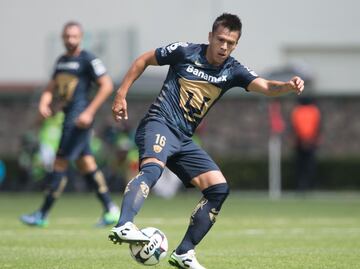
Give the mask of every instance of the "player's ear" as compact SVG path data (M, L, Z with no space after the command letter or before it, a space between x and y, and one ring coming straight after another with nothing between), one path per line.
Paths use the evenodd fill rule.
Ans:
M208 37L208 41L210 44L210 41L212 37L212 32L209 32Z

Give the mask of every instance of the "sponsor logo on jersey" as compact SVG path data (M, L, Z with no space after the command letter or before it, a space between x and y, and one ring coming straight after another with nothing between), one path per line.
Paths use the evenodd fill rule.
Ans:
M184 42L178 42L174 43L166 47L167 51L170 53L177 49L179 46L183 47L187 47L188 45L188 43Z
M257 77L259 75L257 73L246 66L243 67L252 75Z
M215 83L222 82L226 82L227 80L227 75L222 75L218 77L216 77L206 74L205 72L198 69L191 65L188 65L188 66L186 69L187 72L199 77L210 82Z
M66 70L75 70L79 69L80 65L78 62L59 62L56 67L57 69Z
M161 56L164 57L176 50L179 46L183 47L187 47L188 45L188 43L184 42L175 42L177 43L173 43L167 46L162 48L161 51Z
M92 59L91 64L92 66L96 75L99 76L105 73L106 71L106 69L104 65L100 59L97 58L93 60Z

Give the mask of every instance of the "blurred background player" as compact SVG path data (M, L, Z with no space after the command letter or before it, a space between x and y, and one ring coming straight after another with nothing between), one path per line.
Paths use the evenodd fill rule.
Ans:
M90 149L90 142L94 117L99 108L113 91L113 84L102 62L91 53L81 48L81 42L83 35L82 27L78 22L70 21L63 27L62 38L67 52L58 58L52 78L45 89L40 99L39 106L39 111L42 117L48 118L59 110L63 110L65 114L60 143L54 163L53 171L49 177L49 182L46 195L40 209L31 214L21 216L20 220L26 224L36 226L46 226L48 214L55 201L63 191L67 182L67 171L70 161L76 160L76 165L88 182L94 186L97 196L103 207L104 212L97 225L101 226L113 224L117 220L119 213L118 207L112 202L103 173L99 170L94 157ZM94 81L98 87L97 93L90 102L91 85Z
M21 174L20 178L21 178L24 189L31 188L32 185L38 185L47 175L53 171L53 166L57 150L61 136L63 119L64 119L64 113L60 111L55 114L47 118L39 117L36 119L35 126L31 126L21 138L21 150L18 155L18 162Z
M64 118L64 113L61 111L59 111L50 117L45 118L40 124L41 124L38 135L39 139L39 150L42 162L46 172L52 172L54 163L56 156L56 152L58 148L61 137L62 129L62 125Z
M291 120L292 128L295 141L294 140L295 145L296 179L297 189L300 191L305 191L313 187L316 173L316 152L319 143L321 122L321 112L312 98L307 96L303 96L298 99L298 104L292 109Z
M144 243L150 240L138 230L133 222L135 216L142 206L150 191L162 174L165 165L180 178L186 187L197 187L202 192L203 196L191 215L189 226L181 243L172 253L169 260L170 265L180 268L203 269L204 267L197 261L194 250L213 225L220 210L229 193L229 188L226 180L219 168L206 152L194 143L191 138L197 127L210 109L227 90L234 87L241 87L249 91L261 93L268 96L277 96L281 94L293 92L300 94L305 86L302 79L296 76L287 82L271 81L258 77L256 73L229 56L236 47L241 34L242 25L240 19L235 15L224 13L216 19L208 36L209 44L196 44L181 42L174 43L145 53L135 60L125 76L115 98L112 109L114 118L118 121L122 119L128 119L126 96L131 86L149 65L169 65L169 72L159 95L139 125L136 133L135 140L139 149L140 169L139 173L126 187L122 203L121 214L118 223L111 231L109 238L113 243Z

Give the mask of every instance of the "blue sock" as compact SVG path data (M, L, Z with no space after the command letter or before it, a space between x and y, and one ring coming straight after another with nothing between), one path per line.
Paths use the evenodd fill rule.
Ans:
M122 202L121 213L118 223L115 227L118 227L129 221L133 222L134 217L139 211L148 195L150 190L155 184L160 177L162 173L163 169L159 164L153 163L147 163L142 166L138 175L127 184L124 194L124 197Z
M50 181L47 187L47 193L45 197L44 201L39 211L40 211L43 217L46 217L48 213L58 197L59 197L65 188L67 181L66 172L61 172L53 171L49 176L48 180Z
M96 194L101 203L103 207L105 212L108 212L113 204L110 195L105 178L101 170L96 170L94 171L84 175L85 178L90 186L94 189L95 189Z
M227 183L221 183L209 187L203 190L203 197L195 208L191 216L189 225L186 233L182 241L176 250L176 254L183 254L192 249L198 244L207 233L213 225L220 210L223 203L227 197L229 193L229 189Z

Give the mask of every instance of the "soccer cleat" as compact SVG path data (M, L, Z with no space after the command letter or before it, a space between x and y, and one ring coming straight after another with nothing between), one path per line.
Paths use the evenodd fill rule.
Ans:
M21 222L30 226L32 226L43 227L43 228L48 226L48 222L46 218L45 219L40 211L35 211L34 213L30 214L26 214L21 216L20 219Z
M193 250L189 250L187 253L179 255L180 254L176 254L175 250L174 250L171 255L169 259L169 264L177 268L192 269L207 269L201 265L200 264L197 260L195 256L195 251Z
M114 227L111 229L111 233L108 237L110 241L111 241L115 244L128 243L133 243L144 244L150 242L149 238L144 234L131 222L126 222L125 224L119 227Z
M104 213L100 218L98 222L96 223L96 227L102 227L116 224L118 220L120 215L120 211L118 207L116 206L112 206L109 211Z

